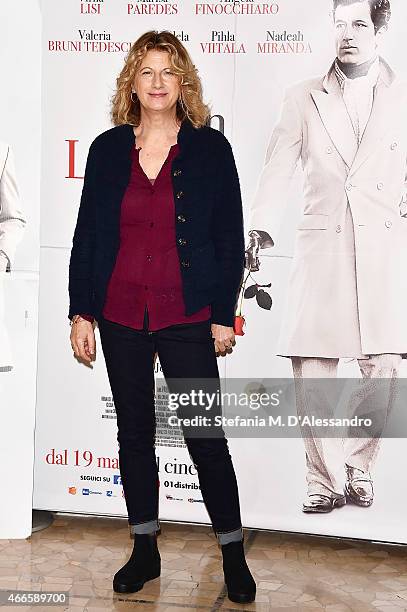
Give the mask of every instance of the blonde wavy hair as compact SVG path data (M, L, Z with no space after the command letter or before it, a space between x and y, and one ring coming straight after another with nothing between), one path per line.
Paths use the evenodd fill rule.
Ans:
M117 88L112 100L112 107L111 114L114 125L129 124L138 127L141 117L140 100L132 101L132 86L137 70L148 51L153 49L168 52L172 68L180 78L180 96L178 100L176 109L177 117L180 121L187 117L196 128L201 127L207 123L210 116L210 109L202 100L202 84L196 68L183 44L170 31L149 31L140 36L133 44L125 60L125 64L116 81Z

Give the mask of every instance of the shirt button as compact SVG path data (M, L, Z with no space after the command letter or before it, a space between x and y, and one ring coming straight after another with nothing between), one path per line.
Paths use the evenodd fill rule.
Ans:
M385 223L386 228L390 228L392 226L392 222L390 220L386 220Z
M180 215L177 216L177 220L178 222L182 222L182 223L186 221L186 220L185 216L180 214Z
M377 188L378 190L382 190L384 186L383 182L379 182L378 184L377 182Z
M189 261L184 260L182 261L181 262L181 266L185 268L189 268L190 264Z
M331 146L329 146L326 148L326 152L329 154L332 154L333 150Z
M176 195L177 199L180 199L184 195L183 191L179 191Z
M348 183L346 186L346 190L349 191L351 191L353 186L351 185L353 184Z
M397 148L398 144L397 142L393 142L391 145L391 150L395 150Z
M337 225L336 228L336 232L339 233L340 233L342 228L341 229L341 225Z
M179 169L178 169L173 172L173 176L178 176L183 172Z
M185 246L187 244L187 240L183 238L179 238L178 240L178 244L182 246Z
M147 259L148 261L152 261L152 256L151 255L147 255Z

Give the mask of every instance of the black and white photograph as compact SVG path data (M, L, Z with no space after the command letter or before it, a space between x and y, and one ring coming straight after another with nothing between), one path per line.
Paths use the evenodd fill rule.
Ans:
M10 371L12 367L12 354L4 317L4 296L3 275L11 271L14 260L16 249L23 237L26 221L21 206L14 163L13 154L9 145L0 141L0 372Z
M383 382L378 386L384 415L391 409L395 379L402 359L407 354L407 320L405 316L407 297L407 220L405 214L407 163L407 123L406 118L407 88L380 53L381 39L386 36L391 17L391 2L334 0L332 13L336 56L325 76L297 83L287 90L280 119L271 136L264 166L251 210L247 267L254 272L259 270L261 249L272 249L277 240L290 182L297 165L301 162L304 178L302 215L296 227L295 251L290 275L285 314L281 327L278 354L291 359L295 379L319 379L336 377L339 359L357 359L366 390L360 387L349 400L349 414L354 414L367 394L371 403L379 401L372 388L372 379L387 379L387 395ZM365 508L374 504L374 490L371 472L379 450L380 438L319 438L316 429L303 431L307 472L307 495L303 505L303 512L328 512L349 502ZM306 414L311 409L329 416L330 404L328 398L319 396L311 381L296 384L297 413Z

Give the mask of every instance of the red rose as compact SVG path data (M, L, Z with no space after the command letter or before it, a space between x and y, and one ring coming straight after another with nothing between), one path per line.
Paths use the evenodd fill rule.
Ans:
M235 335L242 336L244 335L243 327L245 323L245 321L244 317L240 315L241 316L235 316L234 329L234 331Z

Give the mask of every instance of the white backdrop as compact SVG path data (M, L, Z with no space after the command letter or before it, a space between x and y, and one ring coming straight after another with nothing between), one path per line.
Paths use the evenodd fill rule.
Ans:
M117 457L116 429L106 374L101 351L92 370L74 361L69 343L67 277L70 248L82 185L82 178L88 146L96 135L109 127L109 102L129 44L147 29L170 29L183 40L202 76L205 98L211 105L213 115L223 115L226 135L233 146L240 176L246 214L254 194L272 128L278 118L285 88L298 80L326 73L334 57L333 36L329 0L264 2L234 3L181 1L164 4L107 0L97 3L99 12L87 13L92 2L43 0L43 105L40 330L34 506L38 508L117 515L125 515L125 505L117 479L118 469L105 459ZM306 491L303 440L251 439L230 441L240 487L244 526L268 528L407 542L407 536L401 508L406 498L394 471L404 440L384 440L375 475L376 499L371 509L348 507L325 516L303 515L300 504ZM246 335L239 339L234 355L221 361L221 372L230 377L291 377L290 361L275 355L294 238L292 228L301 206L301 175L293 183L279 245L265 257L257 282L272 282L273 308L263 312L253 301L245 300ZM171 471L193 468L184 446L169 448L159 446L161 519L208 521L194 475L178 474L169 478ZM394 12L391 28L382 52L392 67L401 75L407 76L402 47L407 8L403 0L393 0ZM302 32L303 43L290 52L282 45L268 47L269 53L261 53L268 32ZM355 363L342 364L341 375L356 376ZM74 177L69 177L69 146L75 149ZM208 42L235 38L212 48ZM95 43L95 33L106 40Z
M17 182L23 211L27 220L24 236L18 247L11 273L3 273L0 282L0 310L5 310L0 319L0 337L11 346L10 371L0 371L0 409L1 413L0 458L2 491L0 509L0 538L23 538L31 535L36 382L39 262L39 214L40 192L41 118L40 107L41 43L41 21L38 2L30 0L13 1L3 0L0 4L0 55L1 77L0 116L0 139L11 147L14 156Z

